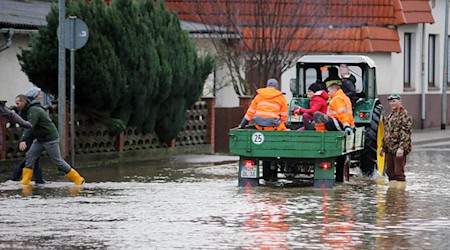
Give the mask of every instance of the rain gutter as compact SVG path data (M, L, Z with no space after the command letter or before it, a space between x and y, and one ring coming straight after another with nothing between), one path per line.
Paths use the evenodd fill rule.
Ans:
M424 130L426 115L426 91L427 85L425 81L425 23L422 23L422 30L421 35L422 33L421 52L421 102L421 111L420 128Z
M31 34L39 32L37 31L39 30L31 29L23 29L5 28L1 28L0 31L0 33L4 34L6 40L4 44L0 45L0 52L1 52L11 47L12 43L12 38L14 34Z
M9 28L9 29L2 29L2 34L3 32L3 30L7 30L9 31L5 34L5 40L6 40L4 44L0 45L0 52L1 52L11 47L12 43L12 37L14 33L14 29L13 28Z

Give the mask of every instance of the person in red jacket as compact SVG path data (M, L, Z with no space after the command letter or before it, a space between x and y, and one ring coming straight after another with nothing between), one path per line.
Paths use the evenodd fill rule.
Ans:
M328 101L329 97L326 91L324 91L319 83L314 83L309 86L308 91L308 96L311 98L309 106L309 109L302 108L297 106L293 110L295 114L302 114L302 119L304 126L298 130L300 131L307 130L314 130L314 124L312 124L313 118L314 113L318 111L323 113L327 112Z
M267 88L262 88L257 90L257 94L253 100L244 117L241 122L238 126L238 128L245 128L249 121L253 120L255 127L259 130L279 130L277 131L287 130L285 124L287 120L287 102L282 92L278 90L278 81L275 79L269 79L267 82Z

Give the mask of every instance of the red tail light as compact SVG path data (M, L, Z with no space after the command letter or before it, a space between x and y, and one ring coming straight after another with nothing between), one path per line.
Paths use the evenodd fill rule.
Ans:
M250 167L255 165L255 162L252 160L245 160L243 163L244 166L246 167Z
M362 119L368 119L370 115L370 113L368 112L359 112L359 118Z
M325 169L327 169L331 167L331 163L329 162L322 162L318 164L318 167Z

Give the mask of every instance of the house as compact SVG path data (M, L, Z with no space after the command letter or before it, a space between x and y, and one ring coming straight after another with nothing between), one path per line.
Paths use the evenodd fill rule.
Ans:
M14 105L15 97L19 94L24 93L33 86L26 75L22 70L16 54L20 53L20 48L27 47L31 35L37 33L39 28L47 25L46 17L50 10L53 2L52 0L0 0L0 33L3 33L0 37L0 74L1 78L0 85L2 89L0 92L0 100L7 100L7 106ZM231 38L236 37L234 33L222 28L218 26L209 26L206 29L204 24L188 21L180 21L181 28L189 33L191 38L196 42L200 50L210 48L209 37L214 36L218 39L224 37ZM204 95L207 96L212 94L214 90L205 87ZM214 35L207 35L213 31ZM105 0L108 4L111 1Z
M21 67L18 60L17 55L20 51L20 47L26 47L31 34L36 33L40 27L47 25L45 18L51 7L51 1L26 1L2 0L0 3L0 33L2 34L0 37L0 85L1 89L0 94L0 100L7 100L7 106L15 105L15 97L19 94L23 94L34 85L28 79L25 73L21 71Z
M404 103L414 118L414 128L438 127L441 123L441 102L444 71L444 54L449 52L444 51L445 23L445 2L432 0L374 0L370 1L352 0L347 1L333 0L301 1L288 0L280 1L267 1L267 8L261 7L261 2L240 0L232 1L186 1L166 0L166 6L179 14L180 19L238 29L241 34L241 39L255 39L255 33L250 32L263 22L275 22L273 9L279 8L278 16L287 16L279 25L284 25L286 30L295 29L293 43L301 43L308 46L307 54L360 54L370 56L377 64L377 91L384 106L388 108L386 96L393 92L402 94ZM217 106L229 107L239 105L239 97L231 87L227 88L218 89L215 93ZM295 70L292 66L281 75L282 89L288 99L292 96L289 87L289 81L295 77ZM268 26L268 30L276 28ZM260 13L266 13L261 18ZM447 108L447 118L450 113ZM228 20L228 24L222 20ZM444 123L448 124L448 118Z
M377 74L378 92L383 104L387 107L386 97L390 92L402 93L405 105L414 117L414 127L419 128L436 127L441 124L441 102L444 73L444 60L445 2L432 0L374 0L370 1L352 0L345 1L335 0L300 1L288 0L278 1L272 0L267 3L283 3L270 7L283 6L281 20L289 20L283 24L284 33L296 29L294 42L308 45L304 53L328 54L332 53L345 54L362 54L371 57L377 65ZM51 1L37 0L1 0L0 5L0 43L0 65L1 85L0 100L7 100L9 105L13 105L14 97L19 93L23 93L32 85L21 69L16 55L21 47L26 46L29 36L46 23L44 19L50 8ZM219 13L216 4L222 1L207 1L189 0L185 1L165 0L167 7L178 12L183 28L189 31L193 39L201 50L214 51L210 38L253 39L256 34L252 32L259 21L252 14L252 10L262 7L252 2L243 0L225 1L228 9L232 10L233 20L241 24L239 31L223 24L223 13ZM217 107L234 107L239 105L239 97L230 82L229 73L225 68L219 68L211 76L204 88L204 96L213 96ZM280 77L283 91L289 100L291 94L288 83L295 77L295 70L291 66ZM269 13L274 13L271 8L260 10L270 14L261 17L271 20L279 17ZM195 9L189 3L202 10L203 16L193 14ZM247 74L246 78L251 79L251 74ZM295 5L302 1L303 6ZM447 118L450 113L447 108Z

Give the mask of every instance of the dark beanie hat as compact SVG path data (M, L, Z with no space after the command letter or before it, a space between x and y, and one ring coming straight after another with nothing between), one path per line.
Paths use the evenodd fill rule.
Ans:
M311 84L308 88L308 90L313 91L311 92L316 92L320 90L322 90L322 88L319 83L315 83Z

